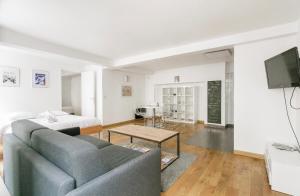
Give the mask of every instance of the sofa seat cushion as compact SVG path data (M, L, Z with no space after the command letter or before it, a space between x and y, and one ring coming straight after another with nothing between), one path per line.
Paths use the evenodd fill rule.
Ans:
M105 164L105 157L101 156L96 146L82 140L64 134L59 132L47 129L43 129L33 132L31 139L32 141L32 148L38 152L47 159L54 164L63 170L71 176L76 180L76 187L80 186L89 181L109 171L110 167Z
M106 165L109 165L110 169L113 169L135 158L143 154L143 153L136 151L123 147L115 145L111 145L99 150L101 156L105 157Z
M94 137L86 135L78 135L74 137L81 140L82 140L94 145L99 149L103 148L110 145L112 144L103 140L100 140Z

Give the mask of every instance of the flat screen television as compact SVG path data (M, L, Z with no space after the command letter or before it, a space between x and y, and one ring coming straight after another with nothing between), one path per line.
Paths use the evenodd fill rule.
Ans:
M299 67L299 58L297 46L293 48L288 50L265 61L265 67L267 75L268 87L270 89L280 88L295 87L300 86Z

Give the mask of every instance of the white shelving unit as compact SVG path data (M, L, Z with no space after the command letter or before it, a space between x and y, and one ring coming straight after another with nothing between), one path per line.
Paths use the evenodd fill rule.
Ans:
M189 123L195 123L197 120L197 87L191 86L173 86L171 87L163 87L162 89L162 93L163 113L166 121L171 121Z

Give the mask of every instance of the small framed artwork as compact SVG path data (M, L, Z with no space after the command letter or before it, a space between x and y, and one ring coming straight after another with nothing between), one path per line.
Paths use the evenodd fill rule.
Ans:
M122 86L122 96L132 96L132 87L130 86Z
M0 86L9 87L19 87L20 83L20 73L19 68L13 67L0 67Z
M32 73L32 87L37 88L48 88L49 86L49 73L46 71L37 70L33 70Z

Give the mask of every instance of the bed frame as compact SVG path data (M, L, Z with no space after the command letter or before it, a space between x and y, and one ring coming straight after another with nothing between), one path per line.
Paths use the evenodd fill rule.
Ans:
M99 138L100 137L100 133L103 129L102 125L97 125L95 126L94 126L83 128L80 129L80 134L82 135L86 135L98 133Z

